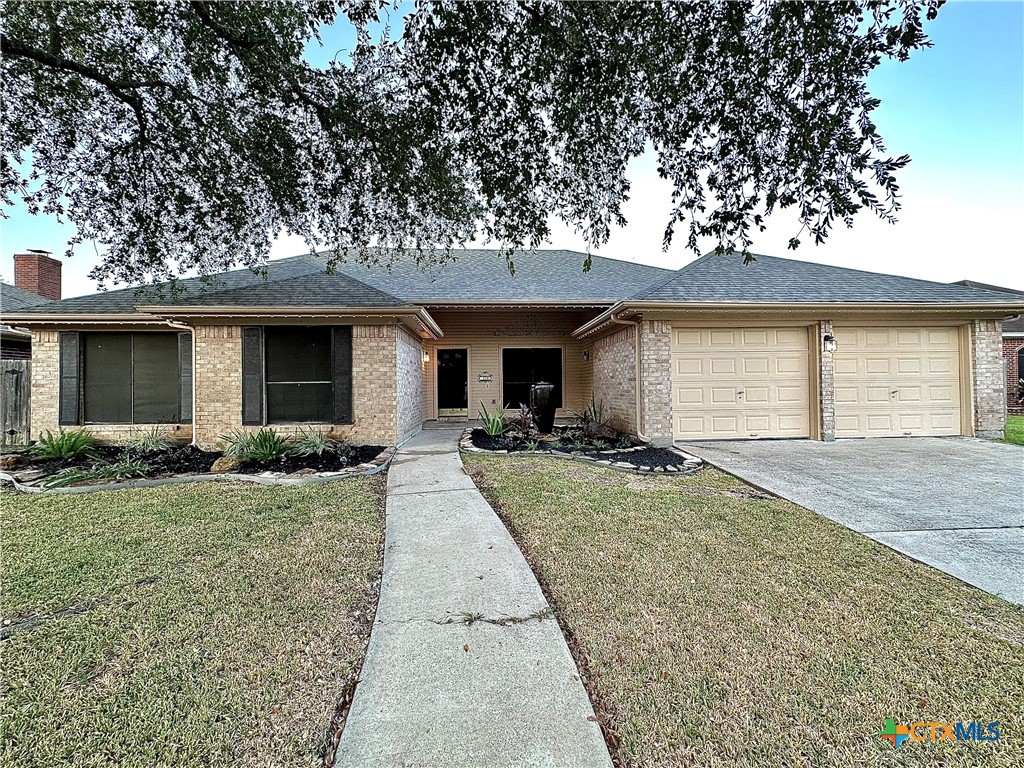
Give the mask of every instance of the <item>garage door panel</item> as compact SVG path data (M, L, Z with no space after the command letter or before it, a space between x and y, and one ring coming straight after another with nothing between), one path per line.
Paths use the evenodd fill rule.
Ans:
M673 329L672 365L673 377L673 426L676 439L718 439L756 437L805 437L809 435L809 335L806 327L738 328Z
M948 435L960 433L959 336L957 329L952 327L920 328L837 327L834 332L837 339L837 349L834 355L836 436Z

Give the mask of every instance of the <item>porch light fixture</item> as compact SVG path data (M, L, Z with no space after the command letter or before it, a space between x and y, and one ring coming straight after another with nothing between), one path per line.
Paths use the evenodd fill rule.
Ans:
M826 353L834 353L837 348L836 338L831 334L825 334L823 337L823 351Z
M430 355L429 351L424 351L422 354L422 360L425 364L430 362Z

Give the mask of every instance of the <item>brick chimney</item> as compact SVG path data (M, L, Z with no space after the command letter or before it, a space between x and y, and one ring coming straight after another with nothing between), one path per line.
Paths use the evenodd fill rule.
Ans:
M26 253L14 253L15 277L15 286L51 300L60 300L62 291L61 277L62 263L51 257L50 252L41 250L29 249Z

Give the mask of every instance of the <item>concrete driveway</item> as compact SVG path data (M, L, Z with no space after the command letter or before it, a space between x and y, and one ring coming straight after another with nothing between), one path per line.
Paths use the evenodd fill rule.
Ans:
M805 440L718 441L680 446L746 481L825 516L909 556L1010 601L1024 605L1024 447L969 438L878 438L824 442Z

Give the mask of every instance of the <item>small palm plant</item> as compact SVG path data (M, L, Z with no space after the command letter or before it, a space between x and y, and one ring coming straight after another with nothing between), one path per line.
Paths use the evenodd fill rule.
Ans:
M31 449L32 456L43 459L63 459L74 458L87 454L94 445L95 441L92 435L86 430L59 430L55 436L48 430Z
M507 429L502 411L499 409L493 414L488 411L485 405L480 401L480 413L478 417L481 427L487 435L494 437L502 435Z

